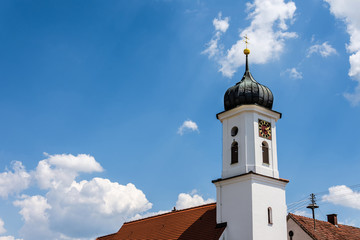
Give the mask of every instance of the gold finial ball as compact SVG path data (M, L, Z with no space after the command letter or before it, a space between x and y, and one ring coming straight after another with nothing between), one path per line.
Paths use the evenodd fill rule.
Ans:
M250 50L247 48L244 49L244 54L247 55L251 54L250 53Z

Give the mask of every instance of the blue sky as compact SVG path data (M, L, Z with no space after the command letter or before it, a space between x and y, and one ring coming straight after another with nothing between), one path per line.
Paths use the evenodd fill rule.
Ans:
M309 214L304 200L311 193L318 193L318 219L325 219L325 214L338 213L340 222L360 227L360 195L359 188L360 150L359 145L360 93L360 18L355 10L360 8L358 0L314 0L292 1L276 0L226 1L159 0L141 1L5 1L0 1L0 110L0 239L89 239L117 231L124 221L169 210L175 206L182 208L213 201L216 197L212 180L220 177L222 149L221 124L214 116L223 110L223 96L226 90L240 80L244 71L243 40L244 32L250 37L250 69L255 79L271 89L275 97L273 109L284 114L277 124L278 155L280 176L290 180L286 190L288 207L301 214Z

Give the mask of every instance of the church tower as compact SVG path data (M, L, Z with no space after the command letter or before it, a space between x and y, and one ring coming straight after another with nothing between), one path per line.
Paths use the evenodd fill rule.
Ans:
M276 139L276 123L281 117L281 113L272 110L273 100L273 95L269 88L257 82L250 73L248 63L248 57L250 50L246 48L243 52L246 56L246 69L241 81L237 83L226 91L224 98L225 111L216 115L223 125L223 144L222 173L221 178L213 181L216 186L217 196L217 223L227 223L224 240L283 240L287 239L286 230L286 219L287 211L285 197L285 187L289 180L279 178Z

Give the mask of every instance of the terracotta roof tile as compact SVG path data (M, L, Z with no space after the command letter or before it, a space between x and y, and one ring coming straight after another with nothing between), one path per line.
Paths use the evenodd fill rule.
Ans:
M331 223L323 221L316 220L316 230L314 230L313 220L314 219L296 215L290 213L289 216L291 218L302 227L302 229L308 233L313 239L318 240L360 240L360 228L358 228L346 225L342 225L340 224L336 226Z
M164 239L164 240L175 239L194 239L203 240L219 239L227 224L217 225L216 222L216 203L211 204L209 204L182 210L175 211L151 217L124 223L120 230L116 233L97 238L99 240L110 240L133 239L155 239L159 240Z

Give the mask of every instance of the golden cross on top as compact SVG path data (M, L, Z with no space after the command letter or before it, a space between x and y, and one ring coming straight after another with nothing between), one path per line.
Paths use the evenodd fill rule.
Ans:
M250 42L248 42L249 38L247 37L247 33L244 37L245 40L244 41L246 45L246 49L247 48L247 44Z

